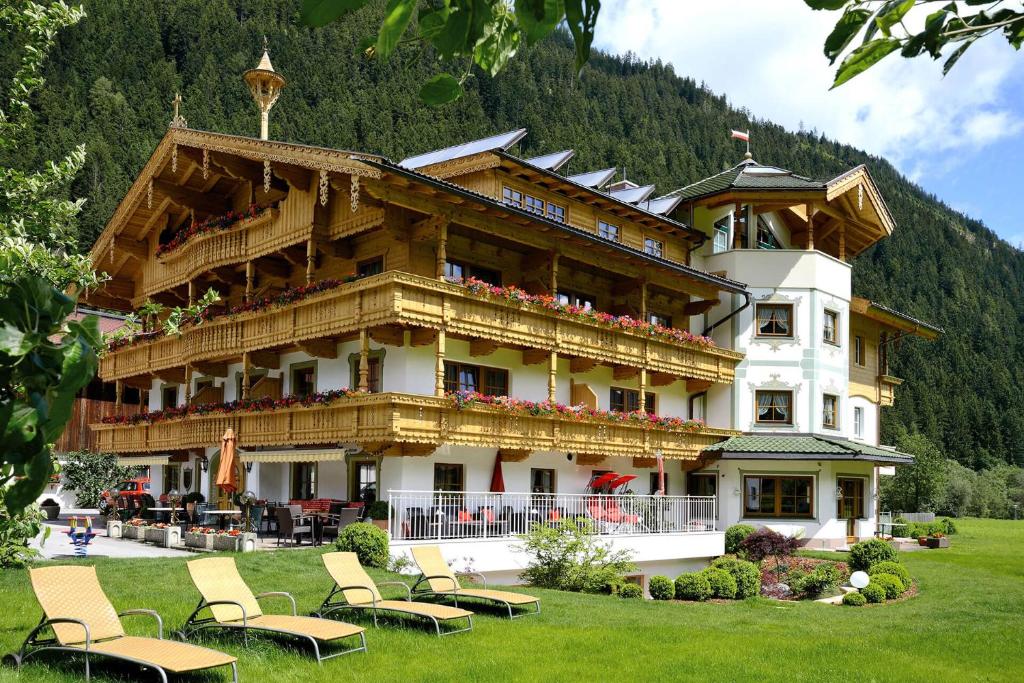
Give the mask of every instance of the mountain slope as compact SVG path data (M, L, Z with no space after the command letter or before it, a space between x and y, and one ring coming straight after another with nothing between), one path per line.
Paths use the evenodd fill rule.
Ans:
M184 99L183 113L193 128L254 135L259 120L240 75L256 63L261 34L269 36L274 64L290 81L271 117L271 138L382 153L394 158L517 127L529 128L522 153L574 148L573 172L614 165L625 167L631 180L657 183L662 193L726 168L740 159L739 147L727 137L728 128L751 128L756 159L815 177L831 177L859 163L868 164L899 224L894 236L856 259L855 292L943 326L948 333L936 343L907 340L897 351L892 372L908 379L882 424L887 440L903 429L920 430L964 464L977 468L1003 461L1024 465L1024 312L1022 255L979 223L954 211L906 180L887 161L809 133L793 133L728 106L726 100L659 63L596 54L580 80L573 77L571 45L562 35L516 57L500 78L472 78L466 98L441 110L424 109L416 100L417 87L434 68L425 60L379 64L355 55L359 39L370 33L378 17L368 11L318 32L297 26L298 1L188 0L175 1L86 0L89 17L62 37L47 66L48 83L36 104L41 116L36 139L13 163L32 164L59 156L79 141L86 141L89 161L73 192L89 199L82 221L81 247L88 248L166 128L171 96L179 89ZM0 77L10 71L9 50L0 50Z

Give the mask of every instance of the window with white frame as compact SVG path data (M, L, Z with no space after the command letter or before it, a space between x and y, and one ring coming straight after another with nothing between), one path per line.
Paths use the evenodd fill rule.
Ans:
M644 238L644 253L657 257L663 257L664 253L664 242L651 238Z
M791 425L792 419L793 391L757 390L755 394L755 418L757 423L766 424Z
M598 220L598 232L600 237L612 241L619 241L619 228L617 225L608 223L602 220Z
M864 367L865 363L864 342L863 337L858 335L854 337L854 361L856 365Z
M715 254L724 252L729 250L730 238L731 214L720 219L714 223L713 248L712 250Z
M854 436L857 438L863 438L864 430L864 411L862 407L855 407L853 413L853 426Z

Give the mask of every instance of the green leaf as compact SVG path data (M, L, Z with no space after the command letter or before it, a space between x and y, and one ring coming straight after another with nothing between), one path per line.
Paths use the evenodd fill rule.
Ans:
M28 335L11 325L5 324L0 330L0 353L4 353L12 357L21 357L28 353L34 346L33 335Z
M870 12L866 10L847 10L836 24L832 32L826 40L824 47L825 56L830 59L830 64L834 64L836 60L845 49L871 16Z
M593 41L595 24L600 10L600 0L565 0L565 11L567 24L574 40L576 56L575 65L578 74L589 58L591 45Z
M513 15L509 11L499 16L486 27L484 36L476 45L474 49L474 62L482 69L492 77L501 71L518 49L521 35L515 23Z
M878 16L875 20L879 28L886 37L891 36L890 31L891 27L900 22L910 9L916 4L916 0L890 0L878 11Z
M425 7L421 7L418 13L418 18L417 22L420 34L427 39L431 40L443 30L446 22L450 15L449 7L436 7L438 8Z
M943 65L943 75L945 76L952 68L979 36L980 35L974 35L952 53L946 60Z
M301 16L302 23L313 27L321 27L336 20L342 16L359 9L366 5L370 0L304 0L302 5Z
M423 85L419 93L420 100L431 106L439 106L453 101L459 98L464 90L458 80L449 74L443 73L431 78Z
M815 10L828 10L830 11L840 9L852 1L850 0L804 0L806 5Z
M471 47L468 40L472 12L468 8L460 6L452 9L439 29L432 26L432 35L429 40L442 59L450 59L458 55L468 53Z
M562 0L515 0L515 11L517 22L525 35L527 44L531 46L552 32L566 14Z
M410 22L416 4L415 0L390 0L387 7L385 18L381 25L376 46L376 53L383 59L387 59L398 45Z
M837 72L836 77L831 89L839 86L860 74L900 47L899 40L892 38L881 38L869 42L862 45L852 52L842 63Z

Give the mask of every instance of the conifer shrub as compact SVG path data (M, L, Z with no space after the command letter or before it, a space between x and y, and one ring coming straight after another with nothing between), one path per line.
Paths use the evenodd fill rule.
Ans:
M675 584L670 578L662 575L657 575L650 578L648 586L648 591L654 600L671 600L675 598Z
M692 573L683 574L676 578L675 585L675 591L677 599L693 601L705 601L713 596L713 589L704 571Z

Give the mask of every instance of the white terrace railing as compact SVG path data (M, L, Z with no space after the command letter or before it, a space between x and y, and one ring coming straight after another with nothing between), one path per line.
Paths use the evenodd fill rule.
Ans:
M602 535L643 535L677 533L702 533L716 530L716 498L711 496L677 496L460 492L389 490L388 495L392 510L388 528L393 540L485 539L509 537L525 533L535 524L554 526L566 518L582 525L589 521L594 533Z

